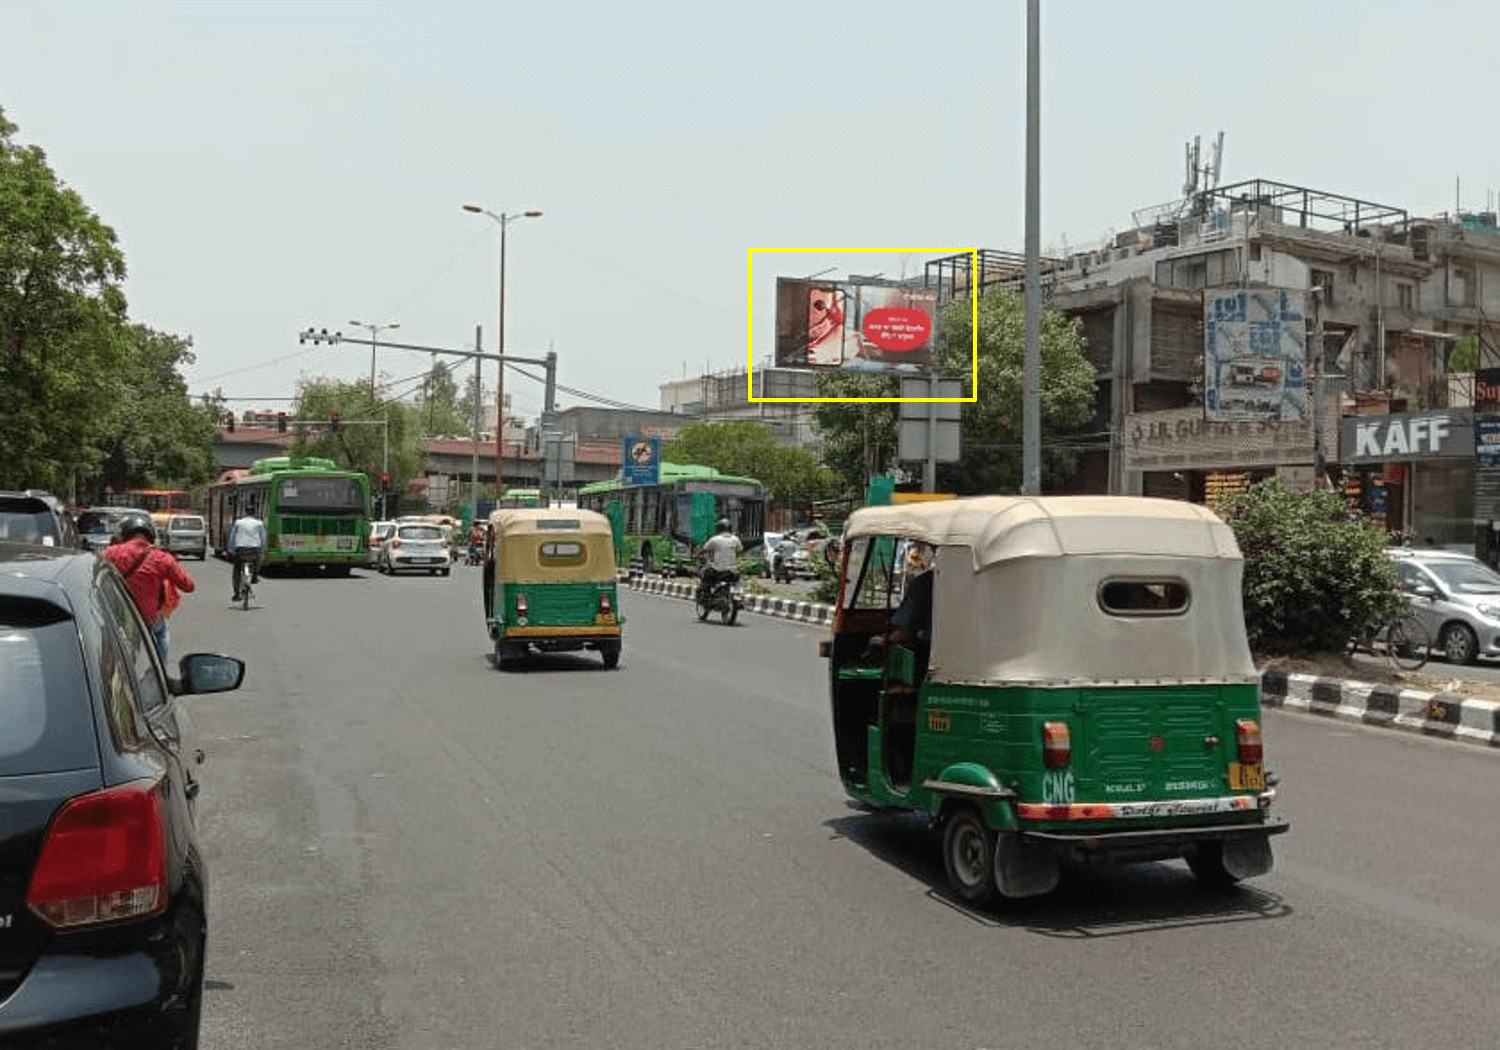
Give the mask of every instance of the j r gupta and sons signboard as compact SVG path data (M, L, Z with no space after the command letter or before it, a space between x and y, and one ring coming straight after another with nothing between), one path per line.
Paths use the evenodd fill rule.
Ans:
M1471 410L1448 409L1418 413L1342 418L1341 457L1346 463L1373 463L1432 458L1467 458L1476 455L1475 419Z

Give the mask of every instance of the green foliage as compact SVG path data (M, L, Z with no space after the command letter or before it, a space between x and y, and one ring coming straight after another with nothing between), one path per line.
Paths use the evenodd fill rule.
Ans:
M1024 410L1024 298L1017 290L1000 289L981 295L978 301L977 401L963 406L962 459L956 464L940 468L940 488L965 493L1018 491L1021 483ZM1086 355L1080 324L1075 318L1056 310L1045 310L1040 320L1040 401L1044 490L1068 479L1076 468L1077 453L1054 439L1089 422L1095 410L1096 370ZM975 366L973 307L969 300L953 300L942 310L938 363L946 375L967 377Z
M73 190L59 182L40 148L15 143L16 127L0 114L0 387L6 398L0 413L0 488L40 487L68 497L78 490L95 499L103 487L188 486L213 479L216 408L191 403L177 367L192 360L188 341L128 321L121 285L126 265L114 234Z
M959 463L939 466L939 488L964 494L1018 490L1021 481L1024 374L1024 301L1017 292L1003 288L980 296L978 304L978 344L975 358L973 310L969 299L953 300L942 310L937 360L943 375L967 379L977 371L978 400L962 405L962 449ZM1053 439L1090 421L1095 409L1096 371L1086 356L1079 322L1067 315L1050 309L1042 315L1040 396L1043 437L1044 480L1056 485L1070 477L1076 466L1076 453ZM824 402L814 408L814 421L824 440L824 460L839 476L848 491L863 493L870 478L884 472L896 460L899 403L869 401L860 403ZM818 376L818 397L898 398L900 385L894 376L868 373L830 372Z
M373 399L368 383L319 380L304 383L299 390L296 417L300 424L290 454L328 457L346 469L362 471L369 477L371 493L382 492L380 474L388 458L392 481L385 489L398 495L405 492L411 481L425 470L426 456L423 407ZM333 411L339 411L344 426L336 433L328 425Z
M1401 609L1397 573L1386 552L1387 533L1364 521L1350 521L1343 497L1325 489L1303 494L1290 492L1275 476L1253 486L1247 494L1221 499L1215 509L1232 527L1246 562L1242 592L1246 626L1252 648L1266 654L1341 652L1349 638L1366 625L1387 618Z
M452 435L470 435L473 430L473 379L469 379L462 395L449 365L440 362L436 364L424 379L417 396L420 409L418 418L425 434L429 436Z
M1450 353L1447 368L1449 373L1464 373L1473 372L1478 365L1480 344L1478 334L1472 332L1465 335L1458 340Z
M809 597L811 601L824 604L833 604L837 601L840 581L838 565L827 556L828 552L826 547L809 556L809 566L816 574L817 578Z
M725 473L756 478L765 486L768 500L774 505L806 510L813 501L832 496L838 489L837 479L814 454L804 449L779 444L770 428L754 421L690 422L680 430L677 438L662 449L662 459L669 462L713 467Z

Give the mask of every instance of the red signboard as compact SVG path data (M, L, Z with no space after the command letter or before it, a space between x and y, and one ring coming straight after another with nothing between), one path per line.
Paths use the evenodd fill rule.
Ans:
M909 352L924 349L932 333L932 318L921 310L908 308L888 307L871 310L864 317L862 331L866 338L882 349L894 352Z

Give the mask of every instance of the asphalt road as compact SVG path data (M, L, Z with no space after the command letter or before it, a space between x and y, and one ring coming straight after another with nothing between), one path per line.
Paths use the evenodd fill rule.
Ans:
M919 820L851 810L835 778L818 628L746 614L739 627L696 623L688 603L621 590L628 621L621 669L605 672L595 654L551 657L528 672L498 672L489 664L475 571L456 566L452 578L266 579L250 612L229 608L226 565L188 565L201 584L174 620L173 653L208 649L245 655L251 667L241 692L187 700L207 755L199 813L213 880L205 1050L229 1048L847 1048L1404 1047L1493 1048L1500 1012L1491 989L1500 966L1500 824L1490 812L1500 753L1276 711L1266 713L1268 764L1282 775L1282 810L1294 827L1276 840L1277 870L1224 895L1200 891L1180 863L1071 874L1053 897L975 912L948 899L937 842Z

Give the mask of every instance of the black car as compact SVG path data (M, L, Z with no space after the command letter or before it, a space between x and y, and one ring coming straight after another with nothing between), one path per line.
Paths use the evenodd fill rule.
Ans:
M207 924L207 875L194 824L195 764L202 759L183 738L187 730L176 696L237 689L245 664L233 657L199 653L182 657L175 679L160 664L151 633L110 562L66 548L0 542L0 1047L116 1047L191 1050L198 1042Z
M70 548L77 546L78 539L72 519L63 503L51 493L30 489L23 491L0 491L0 541L31 543Z

